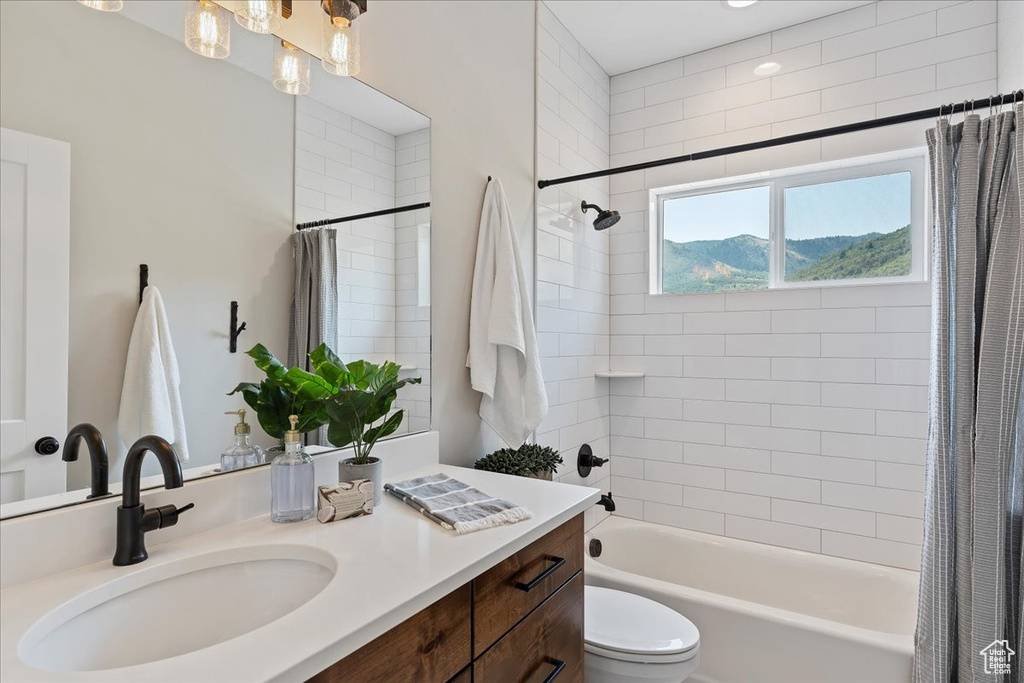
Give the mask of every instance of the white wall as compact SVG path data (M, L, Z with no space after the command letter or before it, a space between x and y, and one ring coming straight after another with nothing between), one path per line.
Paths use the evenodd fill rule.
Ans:
M612 177L611 206L624 214L611 236L611 368L646 371L645 379L611 379L612 483L620 514L734 537L916 569L922 528L928 368L929 285L921 284L679 296L648 296L648 188L921 146L931 121L923 122ZM996 2L988 0L965 2L884 1L611 78L611 162L613 166L758 140L996 93ZM758 63L771 60L784 66L779 75L761 79L751 72Z
M225 396L241 379L255 379L251 358L228 352L229 301L238 300L240 319L249 324L238 343L242 351L259 340L284 357L292 282L288 238L292 228L292 98L274 90L267 82L231 64L198 58L179 43L123 17L89 10L74 2L4 2L0 4L0 122L2 126L70 142L72 163L69 423L92 422L103 431L111 454L111 480L121 479L121 455L116 422L127 345L138 304L138 265L149 263L151 283L163 293L181 370L183 403L193 464L215 462L232 439L231 419L221 413L244 405L238 398ZM69 483L74 488L88 485L88 457L70 470Z
M1024 88L1024 3L1019 0L998 0L997 6L998 24L998 88L1000 92L1005 93Z
M431 118L432 340L432 387L433 427L441 432L441 461L466 466L498 443L483 427L478 415L480 395L471 389L465 364L468 345L469 298L483 190L488 174L500 177L507 193L524 255L532 253L534 226L534 3L517 0L486 2L398 0L372 3L362 22L362 71L360 78ZM304 44L319 45L319 37Z
M584 482L575 469L580 445L589 443L598 457L609 457L609 427L608 379L597 379L594 372L608 369L609 318L608 233L593 230L594 211L583 216L580 205L582 199L606 207L608 203L608 178L549 187L538 192L536 251L537 266L536 303L538 339L550 409L547 417L537 430L537 441L560 451L565 463L558 473L558 480L608 489L610 468L595 469ZM548 178L603 169L609 165L609 77L543 3L538 4L537 50L537 177ZM588 517L588 525L598 522L606 513L597 507Z

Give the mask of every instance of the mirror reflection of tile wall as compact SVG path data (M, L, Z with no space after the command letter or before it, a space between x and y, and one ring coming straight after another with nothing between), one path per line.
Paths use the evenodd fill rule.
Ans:
M408 411L399 433L429 430L430 406L429 208L409 212L337 224L339 305L336 350L343 360L395 361L408 368L407 375L423 377L423 384L404 387L395 406ZM296 115L296 167L295 214L297 222L334 218L429 201L429 127L395 135L310 98L299 98Z

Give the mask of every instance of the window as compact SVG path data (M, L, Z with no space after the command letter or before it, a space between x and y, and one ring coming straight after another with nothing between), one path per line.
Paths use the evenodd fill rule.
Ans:
M926 264L924 206L924 162L921 152L899 158L847 161L840 166L795 169L652 191L652 268L652 293L678 294L925 280Z

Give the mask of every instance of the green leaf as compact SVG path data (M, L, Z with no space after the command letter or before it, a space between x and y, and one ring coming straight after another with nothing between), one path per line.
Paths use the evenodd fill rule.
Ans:
M319 401L329 397L335 393L335 387L325 379L315 374L307 372L296 367L288 369L281 381L283 385L301 401Z
M284 437L284 432L290 428L289 419L293 409L291 396L284 387L270 382L264 382L256 405L257 417L261 426L267 434L275 438L280 439Z
M296 428L301 434L315 430L328 423L329 419L326 410L326 406L321 402L315 404L314 409L306 409L298 412L299 419Z
M347 367L335 353L324 343L308 354L315 373L335 387L351 385L351 376Z
M379 426L369 429L363 436L363 441L372 446L378 439L391 435L399 428L404 416L404 410L398 410L390 417Z
M350 374L350 385L360 389L367 389L368 378L372 376L378 370L377 366L364 360L358 360L346 365Z
M244 401L255 411L257 408L260 391L260 385L254 383L244 382L236 386L228 395L233 395L236 393L241 393Z
M350 445L354 441L354 436L352 432L347 430L344 424L332 421L328 425L328 430L327 437L329 442L333 445L340 448Z
M280 380L286 373L286 369L263 344L257 344L246 353L253 358L257 367L265 372L268 378Z

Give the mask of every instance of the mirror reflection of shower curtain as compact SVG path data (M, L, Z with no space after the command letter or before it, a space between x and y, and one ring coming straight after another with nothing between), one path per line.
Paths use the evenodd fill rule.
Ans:
M332 348L337 348L338 308L337 249L336 230L332 228L321 228L297 231L291 236L294 262L294 287L287 359L288 365L309 369L308 353L325 342ZM307 434L307 445L328 445L326 426Z
M1022 507L1024 500L1024 443L1021 382L1024 377L1024 242L1021 211L1024 173L1024 105L1018 104L1013 111L983 118L972 113L956 126L943 119L928 135L932 180L933 260L932 264L933 312L925 529L913 679L915 683L1024 682L1017 659L1005 673L992 675L988 658L997 649L1024 654L1024 602L1021 595Z

